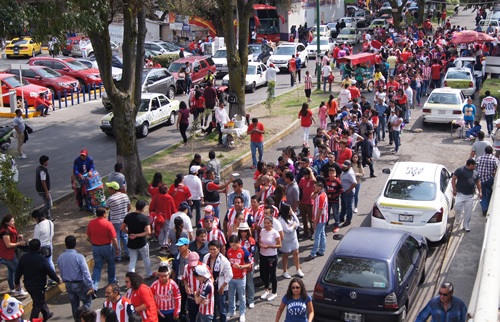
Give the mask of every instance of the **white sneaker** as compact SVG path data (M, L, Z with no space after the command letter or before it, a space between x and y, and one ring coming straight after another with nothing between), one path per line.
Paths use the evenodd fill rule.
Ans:
M267 299L268 295L269 296L270 293L267 289L261 296L260 298L264 300Z
M304 277L305 275L300 268L298 271L297 269L297 275L300 277Z
M269 301L273 301L277 296L277 294L276 293L272 293L267 299Z
M250 303L249 306L250 309L252 309L256 306L255 305L254 303Z
M240 315L239 320L241 322L245 322L246 320L245 314L241 314L243 315Z
M259 264L256 264L254 267L254 271L258 271L260 267Z
M291 276L288 272L284 272L282 276L286 279L291 279Z
M15 296L27 296L28 294L28 292L27 292L22 289L18 290L17 290L12 294Z
M226 319L228 319L229 320L233 315L234 317L234 313L227 313L226 315Z
M358 213L358 208L355 208L354 211L354 213Z
M18 157L21 159L26 159L27 157L27 155L25 154L23 154Z
M13 294L17 291L15 289L11 289L10 288L9 293Z

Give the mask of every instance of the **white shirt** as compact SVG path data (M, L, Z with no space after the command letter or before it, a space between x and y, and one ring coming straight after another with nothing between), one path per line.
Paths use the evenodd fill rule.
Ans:
M490 96L488 96L484 98L481 103L481 108L484 108L485 110L485 115L494 115L495 113L496 108L494 107L497 105L497 101L494 97Z
M323 77L327 77L329 76L331 71L332 71L331 67L327 64L322 67L322 75Z
M190 174L184 177L184 184L190 191L192 196L192 200L200 200L204 197L203 192L202 183L200 179L200 178L195 175Z
M351 99L351 92L347 89L343 88L345 89L342 89L339 95L340 101L340 108L344 107Z
M405 90L404 88L404 93L407 97L408 99L408 103L411 105L413 102L413 91L411 87L409 85Z
M229 122L229 118L225 108L221 108L219 107L215 109L215 116L217 123L223 125L228 123Z
M371 40L371 35L367 33L365 36L366 41L370 42Z
M220 253L218 258L220 265L218 269L219 274L218 281L218 285L219 289L225 282L227 284L224 290L227 291L229 282L233 277L233 274L231 264L227 258L221 253ZM203 263L207 264L211 254L207 254L202 258ZM212 261L213 263L214 269L215 271L215 265L217 265L217 259ZM209 268L212 270L212 267ZM219 290L214 290L217 291Z
M262 229L260 235L260 243L267 246L276 245L276 239L281 237L278 231L274 229L272 229L269 231L265 230L267 229ZM262 256L273 256L277 255L277 248L265 248L259 247L259 251Z
M48 246L52 245L52 241L54 234L54 225L52 221L47 219L44 220L35 225L34 230L34 234L33 238L36 239L40 240L41 246Z
M192 233L193 231L191 220L187 214L181 211L174 213L171 217L169 224L169 229L172 230L175 228L174 222L175 218L179 217L182 218L184 224L183 229L187 231L188 233Z
M268 67L266 71L266 80L267 82L271 81L271 80L276 82L277 70L275 68L271 67Z

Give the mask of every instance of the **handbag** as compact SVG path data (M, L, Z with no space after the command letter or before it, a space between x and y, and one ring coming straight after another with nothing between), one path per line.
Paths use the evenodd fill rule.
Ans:
M373 155L374 159L379 159L381 156L381 154L378 148L379 147L374 146L373 149Z

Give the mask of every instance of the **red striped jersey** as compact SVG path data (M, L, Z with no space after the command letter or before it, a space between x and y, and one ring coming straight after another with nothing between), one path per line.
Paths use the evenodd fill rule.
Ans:
M132 305L130 300L129 299L122 296L120 296L119 300L115 303L114 303L110 301L106 301L103 303L103 307L108 307L112 308L115 312L117 316L119 322L128 322L129 320L129 315L136 313L134 306Z
M192 292L194 292L199 289L201 283L198 281L194 275L194 267L189 266L189 264L186 264L184 269L184 273L181 279L182 281L186 280L191 291ZM198 262L198 266L201 265L206 267L209 272L211 272L209 267L205 264L201 262Z
M220 221L220 219L214 216L212 217L214 217L213 226L214 227L219 227ZM202 218L198 223L197 227L204 227L204 218Z
M258 221L257 221L254 216L254 222L257 222L257 226L263 227L263 222L265 218L264 213L264 211L265 205L261 205L260 207L259 205L260 213L260 217ZM279 209L275 206L272 206L274 210L273 215L274 218L277 218L279 213Z
M173 311L175 316L179 315L181 307L181 295L179 287L175 281L170 278L167 283L164 284L160 283L160 280L156 280L150 287L153 293L156 305L158 310L165 311Z
M219 241L221 245L226 245L226 239L222 231L216 228L213 228L213 229L207 232L207 242L209 242L213 240L217 240Z
M227 231L230 231L231 226L233 225L236 217L237 213L234 207L230 208L226 216L225 223L227 227ZM248 220L249 212L248 210L244 208L242 211L242 214L243 212L245 218L245 222Z
M200 303L199 308L199 313L203 314L204 315L214 315L214 287L213 283L210 279L205 280L207 281L201 283L200 285L199 292L200 290L200 295L204 300Z
M328 199L326 194L324 191L320 191L322 192L314 199L313 208L313 215L315 220L319 219L318 220L318 223L327 223L328 221ZM318 208L320 212L319 214L319 218L320 219L316 218L318 210Z
M237 250L235 250L230 247L226 252L226 256L231 264L231 266L233 274L233 278L236 279L242 279L247 274L246 270L235 267L233 267L233 264L240 265L244 265L251 262L249 257L250 255L248 251L245 247L241 247Z
M275 188L273 185L269 185L271 186L266 190L264 186L262 186L259 188L263 191L262 192L260 199L261 201L265 201L268 197L274 194Z

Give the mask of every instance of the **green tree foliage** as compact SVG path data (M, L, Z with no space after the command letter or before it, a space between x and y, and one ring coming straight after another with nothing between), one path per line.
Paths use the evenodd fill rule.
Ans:
M18 1L14 0L0 0L0 38L11 38L15 36L18 36L23 34L25 16L24 15L24 8Z

